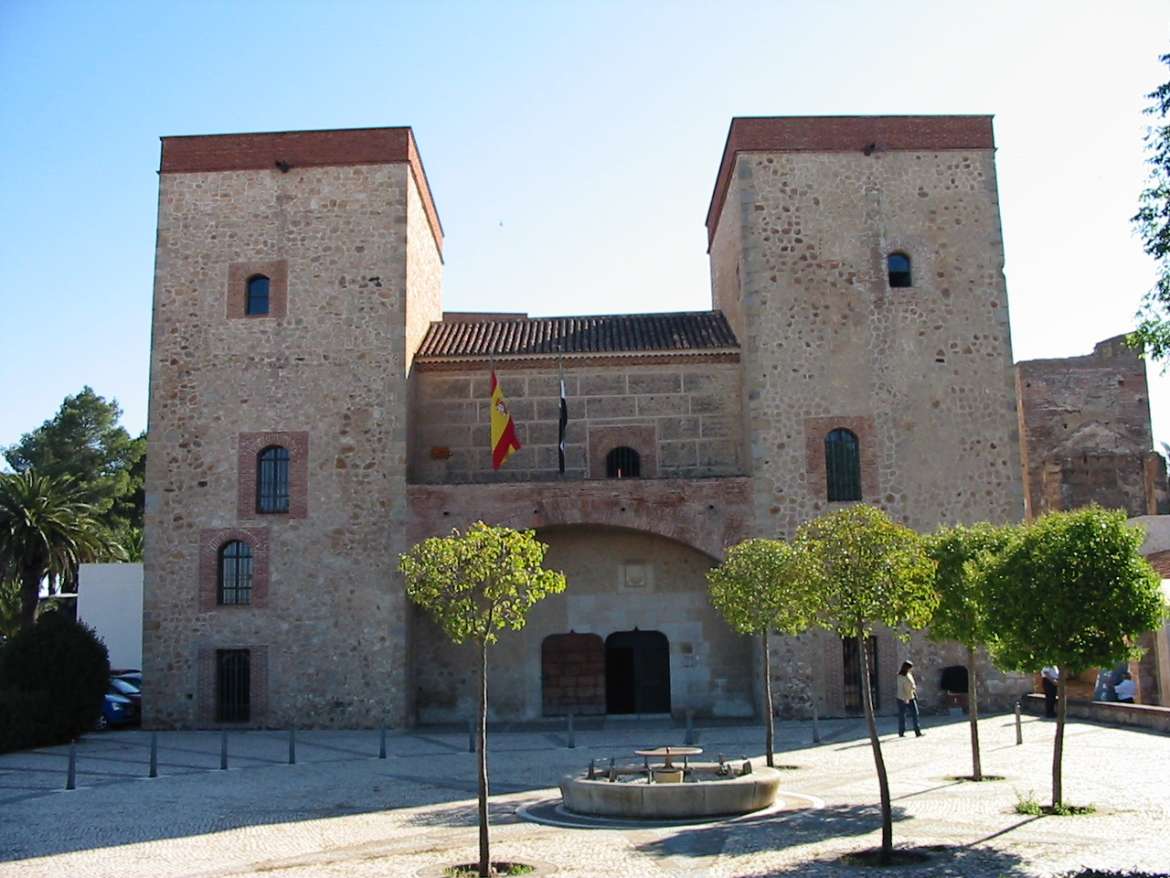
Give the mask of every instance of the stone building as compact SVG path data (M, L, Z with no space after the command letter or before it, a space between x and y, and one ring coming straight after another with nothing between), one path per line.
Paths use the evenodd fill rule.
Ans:
M163 138L150 394L144 623L145 721L160 726L311 724L341 726L463 720L474 710L473 661L404 600L396 557L415 541L479 519L537 530L570 588L537 606L523 632L504 638L492 653L492 711L499 718L533 719L567 712L748 717L759 709L755 645L730 631L707 603L704 573L732 543L754 535L790 535L802 521L843 503L867 501L923 532L943 523L1020 520L1026 507L1019 424L1030 437L1041 432L1017 411L990 117L740 118L732 122L707 215L713 309L704 312L535 318L514 314L444 314L440 303L444 235L409 128ZM775 641L773 675L782 714L841 714L861 709L857 644L812 632ZM962 661L956 648L915 639L908 648L883 631L875 639L879 709L892 709L894 672L908 649L915 656L924 704L942 704L941 671ZM493 363L524 445L499 472L490 468L488 379ZM1001 704L1029 683L988 668L987 693ZM565 473L558 468L559 393L563 377L569 409Z

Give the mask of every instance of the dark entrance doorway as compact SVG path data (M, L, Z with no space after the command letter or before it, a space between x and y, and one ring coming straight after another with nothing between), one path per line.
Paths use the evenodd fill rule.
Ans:
M572 633L547 636L542 643L542 711L544 716L561 716L569 713L586 714L605 714L605 653L602 638L596 634L580 634Z
M862 691L862 678L859 642L858 638L844 638L843 642L844 696L844 709L850 713L864 713ZM877 637L870 635L866 644L869 668L872 701L875 712L879 709L879 689Z
M606 640L606 709L608 714L669 713L671 708L670 692L669 641L662 632L633 630L613 633Z

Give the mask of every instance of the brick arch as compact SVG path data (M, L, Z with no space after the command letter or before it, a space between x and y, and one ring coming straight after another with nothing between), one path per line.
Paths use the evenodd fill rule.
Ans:
M692 548L719 562L726 548L750 536L751 486L747 478L715 478L698 480L648 479L599 482L493 484L489 485L417 485L408 487L411 522L407 537L413 542L482 520L488 523L540 530L554 527L584 525L627 529L657 535Z

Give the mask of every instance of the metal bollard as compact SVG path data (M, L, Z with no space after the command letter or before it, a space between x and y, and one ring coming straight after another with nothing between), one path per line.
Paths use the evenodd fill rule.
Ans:
M468 753L476 753L475 728L474 720L468 720Z
M288 744L288 765L296 765L296 750L295 727L290 726Z
M692 746L694 743L694 730L693 725L694 713L693 709L686 709L686 730L684 742L688 746Z
M152 731L150 742L149 770L148 775L149 778L158 778L157 745L157 733Z
M596 778L595 759L591 759L589 764L587 778L589 780L593 780Z
M1016 745L1022 745L1023 741L1022 733L1021 714L1021 704L1017 700L1014 710L1016 738Z
M65 789L68 790L75 790L76 786L76 745L71 742L68 757L67 775Z
M813 743L820 743L821 739L819 729L817 705L815 700L812 705L812 737Z
M567 747L570 749L575 749L575 741L574 714L570 710L567 717Z
M220 762L220 770L228 770L228 740L227 731L225 728L221 733Z
M386 759L386 728L384 724L380 728L380 738L378 759Z

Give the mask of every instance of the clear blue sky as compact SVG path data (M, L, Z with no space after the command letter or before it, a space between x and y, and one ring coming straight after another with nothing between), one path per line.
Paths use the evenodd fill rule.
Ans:
M1095 341L1127 330L1154 270L1128 225L1145 173L1142 148L1144 94L1168 76L1156 56L1170 49L1170 10L1164 2L705 3L213 2L119 3L0 0L0 444L8 444L52 415L65 395L88 385L123 404L128 429L145 427L159 135L406 124L414 127L446 234L445 306L449 309L525 310L534 314L702 309L710 304L703 222L729 120L734 115L993 113L1016 359L1088 353ZM1170 442L1170 379L1151 372L1156 437Z

